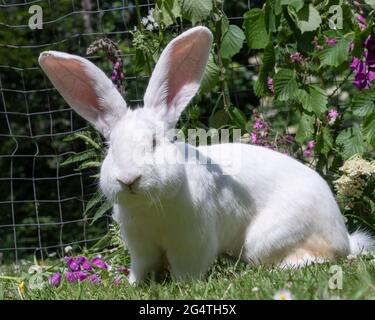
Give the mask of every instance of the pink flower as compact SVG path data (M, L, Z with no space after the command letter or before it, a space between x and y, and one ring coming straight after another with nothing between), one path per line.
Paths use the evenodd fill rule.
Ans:
M99 268L104 269L108 269L108 265L102 260L98 257L94 257L96 258L93 258L91 262L92 262L92 264Z
M314 45L315 49L319 51L324 49L324 48L323 46L319 44L318 39L317 37L314 37L314 41L313 39L312 44Z
M326 40L326 44L330 46L332 46L336 45L337 41L335 38L327 38Z
M337 110L334 108L333 108L328 111L328 117L327 115L328 121L331 124L335 122L339 114Z
M358 15L357 18L357 19L359 23L360 29L362 30L367 28L367 24L366 20L362 15Z
M129 268L122 266L118 268L118 272L123 274L128 275L130 271Z
M71 271L76 271L80 270L80 266L79 265L75 259L74 257L64 257L65 262L67 263L68 267L70 270Z
M122 284L123 280L121 277L117 277L113 280L113 284L118 285Z
M91 274L88 278L91 282L92 283L96 284L100 282L100 278L99 275L94 273L95 274Z
M65 273L65 278L66 278L68 282L73 282L77 281L77 278L75 272L67 271Z
M253 132L251 132L250 137L252 143L255 144L257 143L257 134Z
M307 148L312 149L314 148L316 143L315 142L314 140L310 140L309 142L308 140L307 147Z
M265 126L264 127L264 122L261 120L263 119L257 118L254 124L253 123L253 128L257 130L263 129Z
M51 285L56 287L59 286L59 285L61 281L61 273L59 272L54 273L50 278L49 281Z
M302 58L302 56L300 52L294 52L294 53L290 55L290 57L292 61L292 62L297 63L301 62Z
M78 256L76 260L78 264L83 268L81 269L88 270L92 270L92 267L87 257L83 256Z
M306 149L306 150L303 151L303 156L306 157L310 157L312 153L311 150Z
M75 275L76 279L77 279L81 282L85 280L88 276L85 272L81 271L77 271L76 273L75 271Z
M267 80L267 85L269 90L273 93L274 91L273 83L273 79L270 77L268 77Z
M312 155L312 151L315 146L315 144L316 144L314 140L311 140L307 142L307 146L305 150L303 152L303 156L306 157L310 157Z

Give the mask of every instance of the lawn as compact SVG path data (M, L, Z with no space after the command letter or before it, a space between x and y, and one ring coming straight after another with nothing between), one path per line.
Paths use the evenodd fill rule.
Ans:
M126 281L116 286L109 277L103 277L101 283L95 284L85 281L81 283L69 283L64 279L56 289L47 283L42 289L29 289L27 280L25 281L26 287L21 296L17 281L10 278L17 275L12 273L13 267L8 265L0 267L0 299L32 299L169 299L272 299L281 290L285 290L292 295L292 299L375 299L375 263L374 254L360 257L350 257L334 264L328 264L313 265L295 270L281 270L276 268L264 267L253 268L241 263L236 263L225 261L217 262L212 268L204 281L196 281L189 283L179 283L168 279L161 283L152 282L134 287L129 285ZM25 265L21 269L27 270L29 266Z

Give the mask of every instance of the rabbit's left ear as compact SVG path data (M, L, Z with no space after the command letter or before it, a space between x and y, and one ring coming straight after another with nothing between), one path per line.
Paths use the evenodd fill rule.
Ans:
M41 53L39 59L39 63L42 68L56 88L70 106L79 114L84 118L89 121L108 139L111 130L118 119L126 112L127 108L126 103L114 85L101 70L88 60L78 56L56 51L47 51Z
M169 43L162 53L158 62L153 72L144 97L144 102L145 108L152 108L165 120L170 127L174 126L178 119L181 113L199 89L200 84L208 58L213 38L211 32L205 27L195 27L183 33Z

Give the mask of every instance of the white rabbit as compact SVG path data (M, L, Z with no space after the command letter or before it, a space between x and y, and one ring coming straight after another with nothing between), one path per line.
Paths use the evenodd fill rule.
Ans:
M101 169L100 180L101 191L114 202L114 215L120 226L123 238L131 254L131 269L130 282L135 283L142 281L151 272L158 272L166 261L169 265L173 276L179 280L201 278L218 255L229 254L251 264L274 264L284 266L296 266L318 261L325 261L366 250L373 244L367 233L359 232L349 235L342 216L328 185L316 172L290 157L262 147L236 143L219 144L198 147L169 140L162 129L174 127L182 111L197 92L208 57L212 41L212 33L206 27L195 27L185 32L170 42L163 52L151 77L144 99L144 107L133 110L129 108L115 87L102 71L89 61L78 56L53 51L41 52L39 63L57 89L74 110L90 122L107 138L109 147ZM186 160L186 151L194 155L194 159L207 160L207 164ZM238 168L238 172L230 173L227 167L228 163Z

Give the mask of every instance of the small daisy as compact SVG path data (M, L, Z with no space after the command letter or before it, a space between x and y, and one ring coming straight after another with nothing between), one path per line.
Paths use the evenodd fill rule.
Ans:
M273 297L274 300L293 300L293 298L291 292L286 290L280 290L276 292Z
M72 246L69 245L64 248L65 253L68 253L72 251L73 250Z

